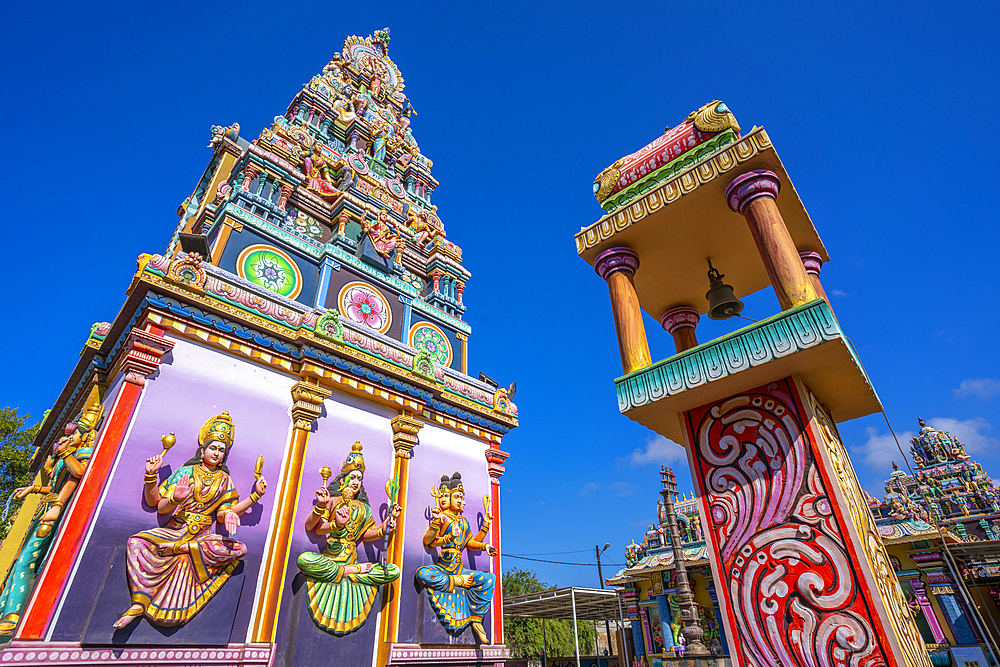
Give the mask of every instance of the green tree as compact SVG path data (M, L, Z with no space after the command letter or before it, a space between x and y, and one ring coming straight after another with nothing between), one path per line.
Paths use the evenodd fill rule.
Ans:
M543 649L542 623L541 619L531 619L507 617L504 620L504 639L513 656L518 657L526 656L539 657ZM575 649L572 620L545 620L545 646L548 657L565 657L572 656ZM550 590L557 587L542 582L534 571L516 568L504 569L502 584L504 598ZM596 636L593 624L589 621L579 621L578 626L578 636L581 655L594 654Z
M19 416L17 408L7 407L0 409L0 506L4 506L15 489L32 484L34 476L30 469L32 445L42 423L24 428L31 415ZM13 517L23 501L15 500L11 502L8 520L0 525L0 540L6 538Z

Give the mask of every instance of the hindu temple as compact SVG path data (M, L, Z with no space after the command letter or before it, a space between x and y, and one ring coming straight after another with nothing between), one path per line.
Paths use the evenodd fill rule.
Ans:
M37 474L0 554L5 584L0 599L0 631L7 641L0 662L29 665L478 665L502 662L505 655L500 599L500 482L506 458L501 439L518 424L512 390L469 372L470 329L462 296L471 278L451 231L431 199L439 183L410 123L416 118L383 29L367 37L352 36L259 135L250 136L237 124L211 127L208 166L179 210L177 229L164 231L164 251L140 256L121 311L91 328L77 363L37 436L33 469Z

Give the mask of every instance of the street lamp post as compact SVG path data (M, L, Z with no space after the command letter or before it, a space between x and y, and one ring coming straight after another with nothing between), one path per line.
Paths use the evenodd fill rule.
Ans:
M610 547L610 543L606 543L603 549L601 549L595 545L595 552L597 556L597 564L599 572L600 585L602 590L605 588L601 564L601 555ZM614 654L613 653L610 641L610 631L608 619L605 619L606 633L606 640L607 638L609 657Z
M662 485L661 492L663 499L673 552L679 601L683 627L681 631L685 641L685 655L698 656L708 656L710 652L701 641L704 633L699 623L699 612L688 580L684 556L681 544L674 503L677 485L674 473L662 465L660 473Z

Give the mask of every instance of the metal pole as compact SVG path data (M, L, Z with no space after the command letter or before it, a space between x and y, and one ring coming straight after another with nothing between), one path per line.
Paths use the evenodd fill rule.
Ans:
M622 641L623 655L625 662L625 667L630 667L629 660L629 652L625 644L624 629L624 620L620 596L615 592L619 610L620 632L621 639Z
M601 560L600 557L602 553L597 545L595 545L595 551L597 554L597 564L599 572L600 585L602 590L605 590L605 583L602 572ZM605 618L606 635L608 646L608 652L609 658L614 654L610 641L610 632L608 620ZM608 549L607 545L604 549Z
M546 642L545 623L545 619L543 616L542 621L543 649L542 662L542 667L547 667L547 653Z
M574 635L574 642L576 651L576 659L577 667L581 667L580 658L578 636L577 617L575 603L575 588L571 587L571 602L573 615Z

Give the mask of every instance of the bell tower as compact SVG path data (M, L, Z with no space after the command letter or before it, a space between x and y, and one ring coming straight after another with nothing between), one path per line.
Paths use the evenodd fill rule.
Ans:
M730 110L718 100L705 105L644 148L615 162L598 176L593 190L607 215L576 234L577 251L608 283L624 374L614 382L622 414L685 446L720 596L735 665L883 664L898 667L928 666L928 658L835 423L881 411L880 401L850 342L835 317L819 282L819 270L828 255L765 130L756 126L744 135ZM724 320L743 307L737 298L771 286L781 306L781 312L702 345L694 334L701 314ZM640 311L650 313L673 337L678 354L653 364ZM706 296L706 260L714 270Z

